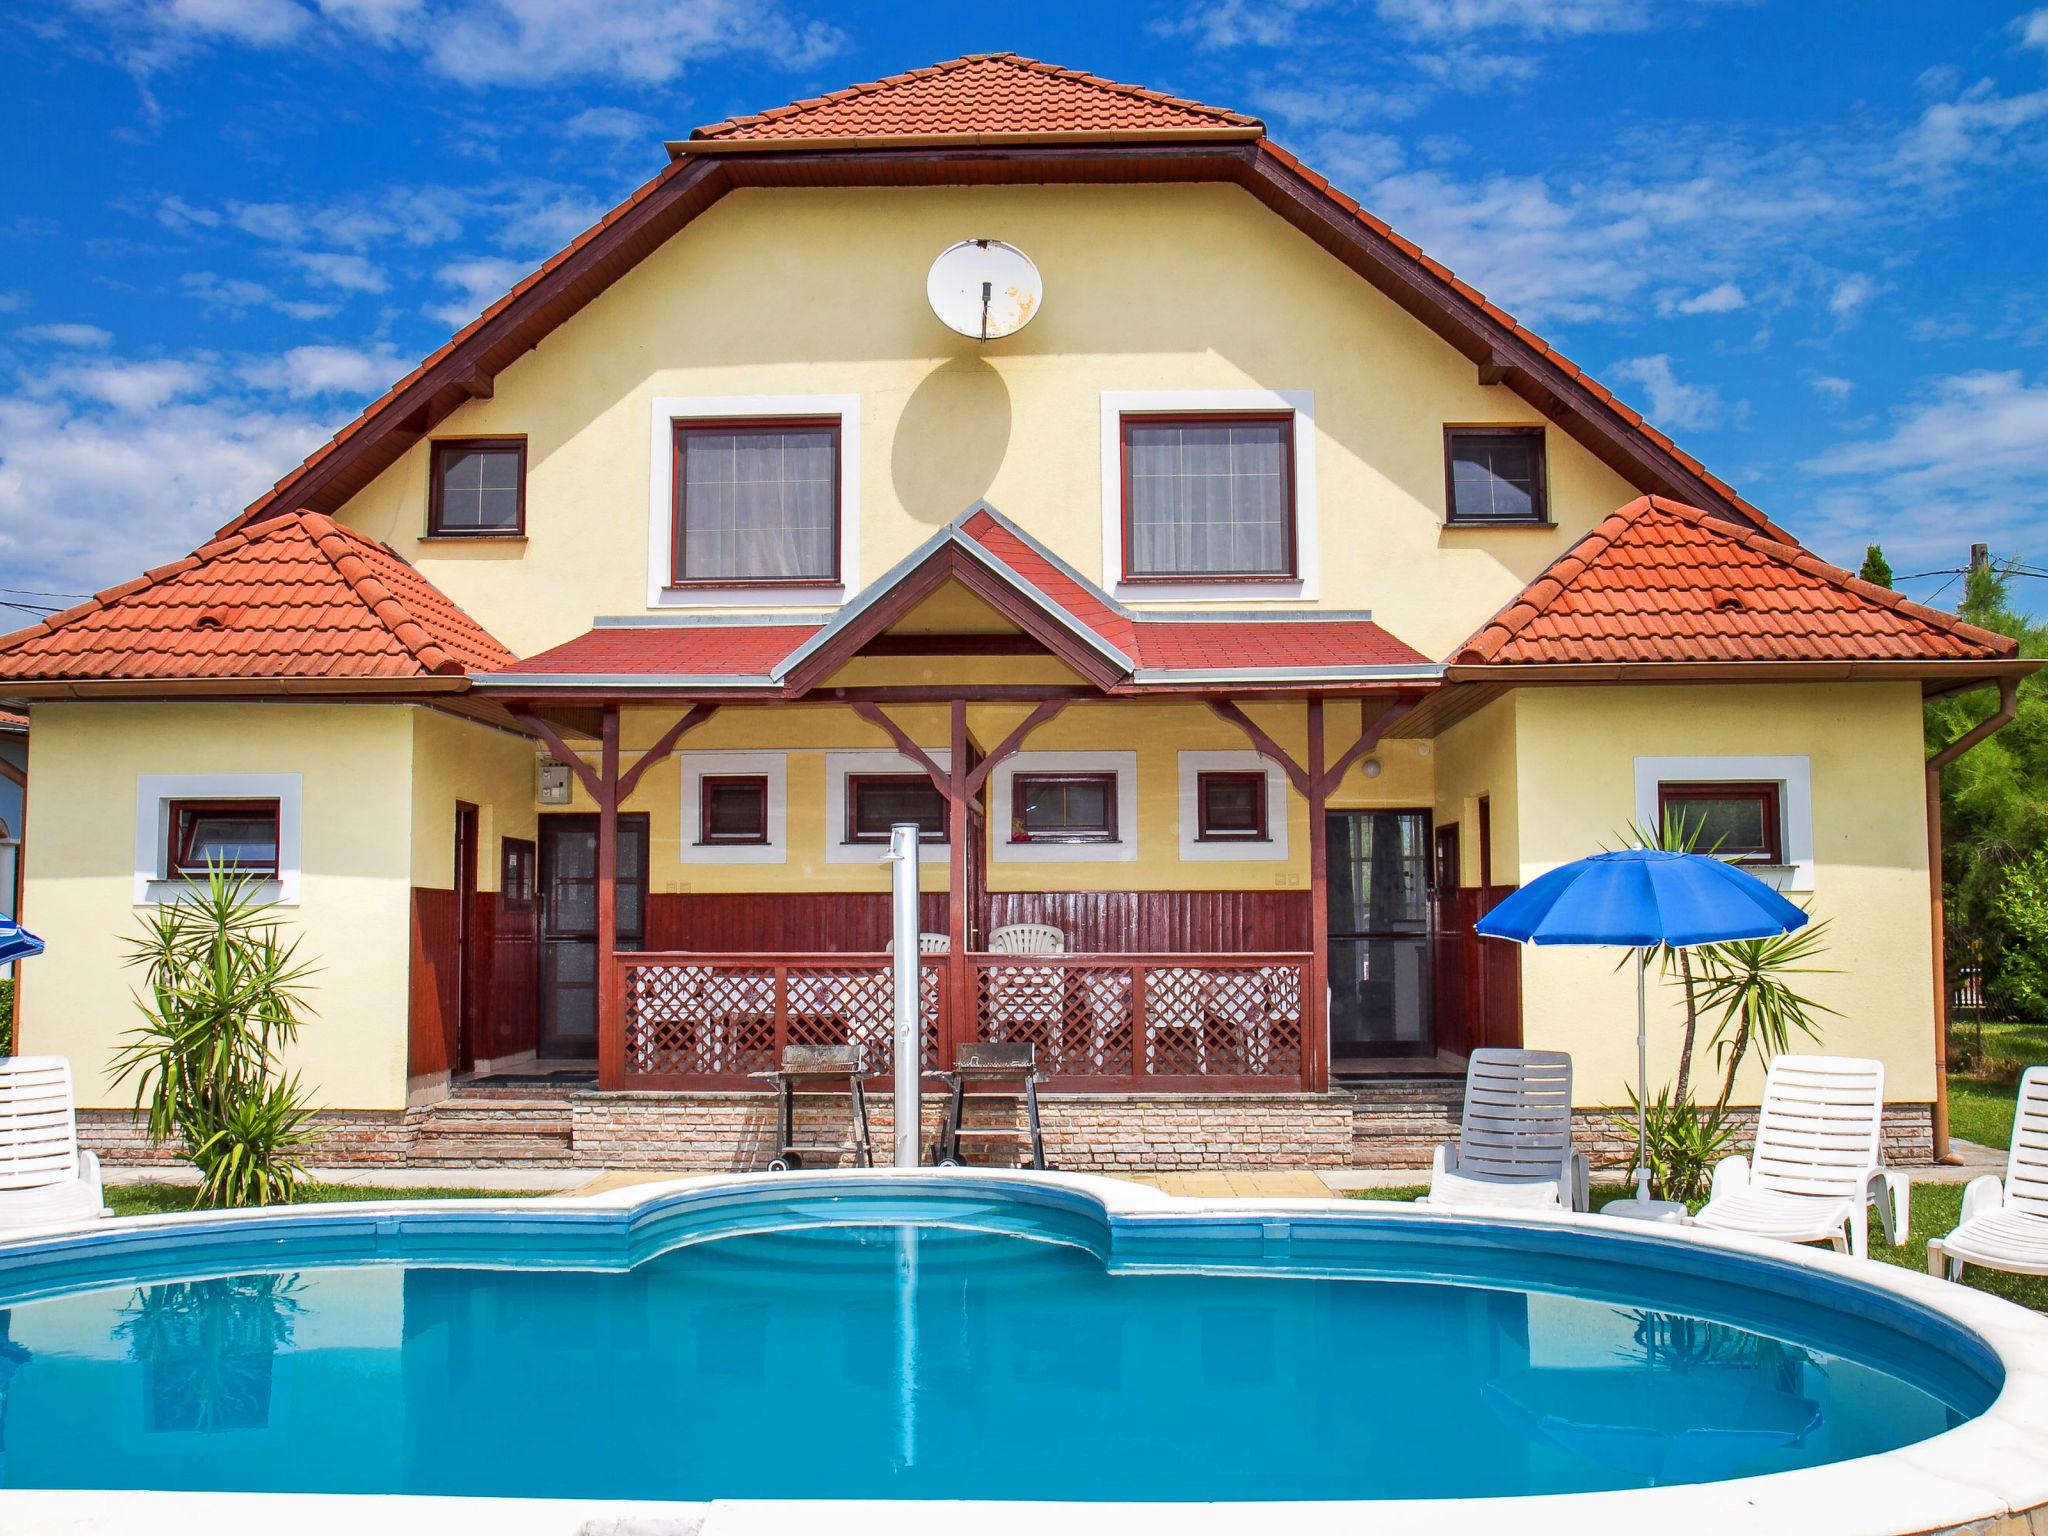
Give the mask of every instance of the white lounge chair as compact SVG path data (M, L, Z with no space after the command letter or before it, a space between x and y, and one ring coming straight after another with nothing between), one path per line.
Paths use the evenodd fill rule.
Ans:
M1589 1171L1586 1157L1571 1148L1572 1060L1566 1052L1481 1047L1471 1053L1467 1072L1459 1140L1438 1145L1434 1156L1429 1194L1416 1203L1462 1208L1551 1207L1582 1212L1589 1204Z
M57 1056L0 1058L0 1226L21 1227L88 1221L105 1214L97 1156L78 1148L74 1092L68 1060Z
M1967 1264L2025 1275L2048 1276L2048 1065L2029 1067L2021 1078L2005 1179L1989 1174L1973 1179L1964 1190L1960 1225L1944 1237L1929 1242L1928 1273L1959 1280Z
M1752 1154L1722 1160L1713 1171L1710 1199L1693 1220L1705 1227L1798 1243L1823 1241L1858 1258L1867 1257L1868 1207L1877 1203L1887 1242L1900 1243L1909 1228L1909 1185L1902 1174L1882 1167L1883 1065L1877 1060L1783 1054L1770 1063Z

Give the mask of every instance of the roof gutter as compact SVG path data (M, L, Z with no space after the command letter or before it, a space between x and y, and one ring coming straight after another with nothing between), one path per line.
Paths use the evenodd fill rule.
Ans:
M1943 892L1943 836L1941 818L1941 774L1945 768L2011 722L2016 713L2017 679L2008 676L1999 680L1999 704L1990 716L1926 759L1925 781L1933 985L1935 1093L1932 1118L1933 1157L1937 1163L1960 1163L1950 1147L1948 1077L1947 1067L1949 992L1946 978L1945 907Z

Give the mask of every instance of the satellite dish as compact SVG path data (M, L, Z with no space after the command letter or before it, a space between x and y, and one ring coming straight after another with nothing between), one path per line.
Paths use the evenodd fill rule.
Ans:
M1035 266L1021 250L1000 240L964 240L942 251L931 267L927 282L927 296L934 313L946 326L962 335L984 341L1010 335L1021 329L1038 311L1043 297L1043 283Z

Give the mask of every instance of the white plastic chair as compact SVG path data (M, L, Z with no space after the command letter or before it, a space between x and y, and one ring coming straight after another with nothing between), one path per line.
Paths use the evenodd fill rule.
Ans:
M989 952L1000 954L1057 954L1066 952L1066 940L1063 931L1049 924L1021 923L1001 926L994 929L988 935Z
M1565 1052L1483 1047L1474 1050L1469 1058L1459 1139L1438 1145L1433 1160L1430 1193L1416 1203L1452 1207L1550 1207L1583 1212L1589 1204L1588 1158L1572 1149L1572 1059Z
M945 955L950 953L950 934L941 932L920 932L919 937L919 952L924 955ZM885 953L894 953L894 940L893 935L885 943Z
M74 1091L68 1059L57 1056L0 1058L0 1226L36 1226L88 1221L107 1214L103 1201L97 1155L78 1147Z
M2048 1066L2030 1066L2021 1078L2005 1178L1987 1174L1972 1180L1964 1190L1960 1223L1948 1235L1929 1242L1928 1273L1959 1280L1967 1264L2024 1275L2048 1276Z
M1909 1187L1903 1175L1882 1166L1883 1065L1877 1060L1784 1054L1770 1062L1752 1154L1725 1159L1714 1168L1709 1201L1693 1219L1701 1226L1798 1243L1828 1241L1837 1251L1867 1258L1869 1206L1877 1203L1886 1239L1896 1246L1909 1230Z

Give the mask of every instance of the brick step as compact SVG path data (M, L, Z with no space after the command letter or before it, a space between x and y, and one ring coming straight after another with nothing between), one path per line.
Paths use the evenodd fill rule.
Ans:
M518 1165L565 1165L572 1161L568 1137L502 1135L480 1138L432 1134L419 1136L412 1145L409 1163L415 1166L442 1167L484 1167Z

